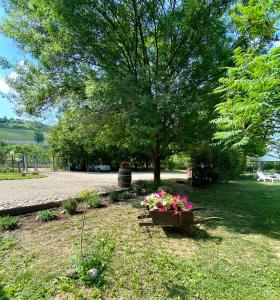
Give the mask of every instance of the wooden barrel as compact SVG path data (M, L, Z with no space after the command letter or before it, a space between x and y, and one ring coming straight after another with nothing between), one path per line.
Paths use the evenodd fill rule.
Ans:
M124 188L130 188L131 184L131 169L124 169L120 168L118 174L118 183L119 187Z

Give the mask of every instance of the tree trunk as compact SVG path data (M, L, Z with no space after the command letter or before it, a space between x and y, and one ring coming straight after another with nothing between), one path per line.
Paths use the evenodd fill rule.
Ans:
M69 173L71 170L70 163L70 159L68 155L67 161L67 165Z
M12 170L14 173L14 155L12 155Z
M55 169L55 156L54 155L52 156L52 160L53 172L57 171Z
M154 175L154 182L159 183L160 183L160 168L161 164L160 151L160 141L158 136L157 135L156 139L154 151L153 156Z

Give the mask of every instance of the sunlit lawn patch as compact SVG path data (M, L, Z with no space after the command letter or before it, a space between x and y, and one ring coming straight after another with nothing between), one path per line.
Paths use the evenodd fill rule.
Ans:
M17 173L0 173L0 181L3 180L18 180L31 179L35 179L47 177L45 175L39 174L34 175L30 173L29 175L29 173L24 176L20 173L16 172Z

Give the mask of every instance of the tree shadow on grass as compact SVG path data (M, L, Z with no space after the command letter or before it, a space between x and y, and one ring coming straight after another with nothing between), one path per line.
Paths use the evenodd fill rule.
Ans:
M206 228L215 228L221 225L242 234L262 234L275 239L280 239L280 184L267 184L249 180L241 180L239 181L223 184L214 185L207 189L198 189L192 188L190 194L194 203L207 207L210 211L206 214L222 217L223 221L219 222L207 223Z
M4 289L3 291L3 287L0 283L0 300L8 300L9 299L5 294Z
M180 239L188 237L194 240L203 240L208 241L210 240L218 244L219 244L223 241L222 237L217 236L213 236L209 234L206 230L198 228L199 227L194 226L192 230L192 234L190 235L183 231L179 228L173 227L168 227L164 229L164 231L167 237L170 238Z

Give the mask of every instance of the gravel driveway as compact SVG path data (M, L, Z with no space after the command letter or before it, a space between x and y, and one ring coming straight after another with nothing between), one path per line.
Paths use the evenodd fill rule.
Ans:
M42 172L48 177L37 179L15 180L10 180L0 181L0 209L9 208L20 206L25 206L53 201L58 201L74 195L84 189L95 189L101 191L107 191L117 186L117 172L103 173L64 172ZM152 179L154 175L150 172L136 172L132 174L132 180L147 179ZM163 179L176 178L182 178L186 179L186 174L177 172L179 173L162 172L161 177Z

